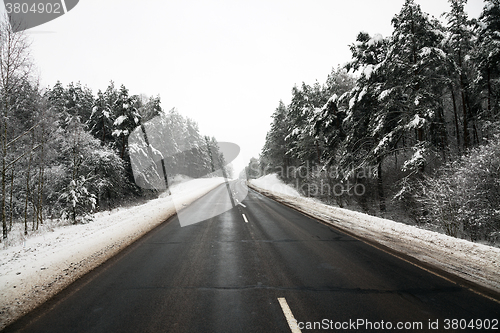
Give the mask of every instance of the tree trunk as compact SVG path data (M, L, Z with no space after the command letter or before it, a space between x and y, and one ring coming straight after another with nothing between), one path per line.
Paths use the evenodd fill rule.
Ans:
M24 234L27 235L28 233L28 226L27 222L28 216L27 217L28 208L29 188L30 173L31 169L32 155L30 151L30 154L28 164L28 168L26 178L26 188L25 207L25 212L24 221L25 229Z
M33 207L33 211L32 224L32 231L33 231L37 230L36 225L36 221L37 207L33 204L35 203L32 203Z
M4 115L3 118L2 144L2 181L1 179L2 185L1 214L2 224L3 236L3 240L7 239L8 232L6 220L6 210L5 206L6 202L6 166L7 140L7 130L6 125L7 127L6 121L7 115Z
M456 102L455 95L453 87L454 86L450 86L450 90L451 92L453 105L454 115L455 127L457 143L457 148L460 155L461 148L460 137L459 123L458 120L458 112Z
M494 116L491 113L491 98L492 94L491 79L490 69L488 65L487 70L487 85L488 91L487 100L487 104L488 116L490 117Z
M480 143L480 139L479 137L475 119L472 119L473 133L474 141L476 145L479 145Z
M124 159L124 155L125 151L126 143L125 135L123 135L122 138L122 142L121 155L121 159Z
M446 161L446 151L448 147L448 137L444 116L444 109L442 104L439 105L437 113L438 117L439 138L440 142L439 141L440 147L442 152L443 160Z
M319 167L320 163L320 151L319 147L318 140L315 140L316 150L317 160L317 164Z
M464 91L461 91L461 95L463 114L463 123L464 143L464 149L467 149L470 145L470 139L468 125L468 115L465 98L465 94Z
M462 54L460 47L458 53L458 66L460 70L458 80L459 78L459 88L460 88L463 116L463 122L464 144L465 151L470 145L470 138L468 124L469 116L467 99L466 94L466 87L465 80L463 72L464 68L463 69Z
M13 192L14 174L14 166L12 166L11 175L10 197L9 208L9 231L13 230L12 229L13 219Z
M38 212L37 221L39 221L39 223L43 225L43 197L44 175L44 131L42 126L41 150L40 157L40 169L39 173L38 194Z
M380 211L385 213L386 209L385 196L383 187L382 168L382 164L383 160L382 157L378 157L377 162L378 163L377 168L377 184L379 201Z

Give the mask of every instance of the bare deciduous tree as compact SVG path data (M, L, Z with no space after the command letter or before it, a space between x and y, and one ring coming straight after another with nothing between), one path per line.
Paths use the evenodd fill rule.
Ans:
M32 61L30 55L30 44L24 32L14 32L15 30L10 23L6 14L0 22L0 119L0 131L1 163L0 167L1 173L1 197L0 201L1 209L0 217L2 221L3 239L7 239L7 233L6 198L8 194L6 187L9 169L18 159L9 155L9 148L18 140L22 137L13 132L9 125L9 118L18 102L19 91L22 87L23 83L30 79L32 71Z

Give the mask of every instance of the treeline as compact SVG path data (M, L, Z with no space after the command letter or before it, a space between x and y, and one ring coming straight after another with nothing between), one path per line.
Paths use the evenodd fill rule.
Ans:
M226 164L222 149L215 138L202 137L199 132L197 124L188 118L184 118L174 110L167 113L161 113L152 119L143 122L128 136L128 142L131 153L130 160L136 184L144 189L162 190L167 189L174 179L169 176L181 174L194 178L208 176L222 176L227 177L232 170Z
M0 88L1 188L1 217L4 242L15 223L23 223L25 234L36 229L48 218L64 218L76 223L90 218L89 214L97 210L108 209L142 196L156 196L161 188L145 189L137 186L131 158L134 153L129 145L129 136L156 119L161 119L162 127L155 132L156 140L169 149L168 153L175 155L189 148L189 154L183 154L183 161L166 161L168 175L183 173L196 177L204 175L214 170L214 154L219 154L215 138L202 137L195 122L180 115L175 109L165 112L160 105L160 98L141 95L131 95L123 84L118 90L112 81L104 91L99 90L96 95L89 89L79 84L71 83L65 87L59 82L53 88L41 89L34 78L28 42L23 32L13 33L8 23L2 22L0 28ZM182 165L194 165L195 170L183 170Z
M487 0L479 19L470 20L464 10L465 0L449 0L450 10L444 14L445 24L425 13L414 0L406 0L401 10L392 20L393 34L388 37L360 32L351 47L352 59L345 67L332 71L326 83L293 87L291 104L279 103L257 167L255 161L248 169L251 177L263 173L277 172L283 179L295 185L306 194L341 206L356 205L368 213L385 215L388 210L403 210L419 223L434 223L451 235L473 239L495 238L500 230L499 142L500 90L500 0Z

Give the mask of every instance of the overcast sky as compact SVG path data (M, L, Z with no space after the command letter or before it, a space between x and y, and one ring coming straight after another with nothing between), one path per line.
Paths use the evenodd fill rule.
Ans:
M388 36L392 33L391 19L400 9L405 0L306 0L199 1L133 0L80 0L79 4L64 16L28 31L33 40L32 52L43 87L52 86L59 80L65 85L78 81L92 89L95 95L98 89L105 90L112 79L117 87L124 83L131 94L161 95L163 109L168 110L175 106L180 113L197 121L203 135L215 136L218 140L236 143L241 147L241 155L235 163L237 169L243 167L252 156L258 157L271 123L271 116L281 99L286 103L290 102L292 86L302 83L312 84L317 80L323 84L331 69L350 60L349 44L353 43L359 30ZM449 9L447 0L418 0L423 10L437 17ZM483 5L482 0L470 0L466 8L471 17L478 17Z

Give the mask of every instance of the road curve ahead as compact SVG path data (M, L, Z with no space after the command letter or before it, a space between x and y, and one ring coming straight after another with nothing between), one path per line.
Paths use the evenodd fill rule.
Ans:
M500 313L500 304L461 287L329 227L250 190L245 200L222 214L199 223L181 227L176 217L170 219L117 256L75 283L43 306L6 328L5 332L189 332L290 332L297 327L303 332L348 331L407 331L411 324L415 331L452 331L453 320L462 320L494 324ZM222 185L185 209L183 214L199 214L228 204L227 186ZM247 190L242 181L232 181L231 190L239 193ZM469 326L460 331L482 332ZM286 318L298 321L290 327Z

